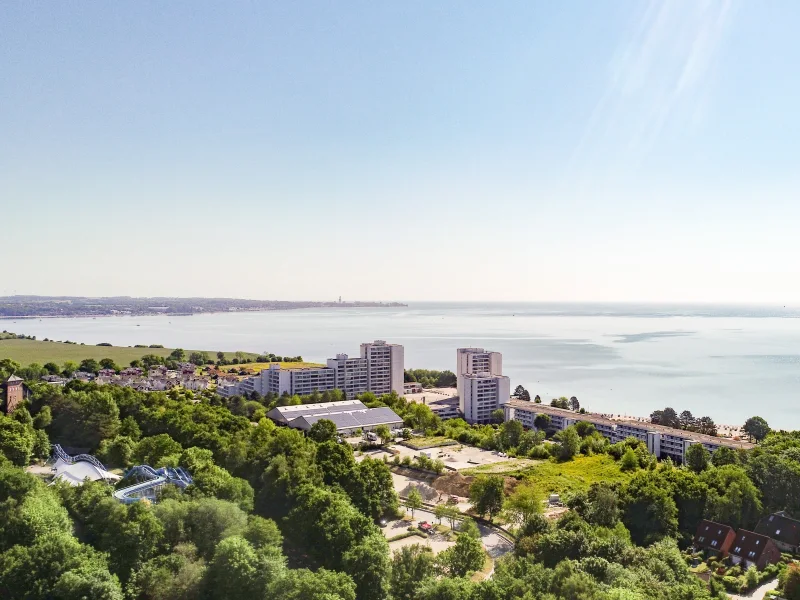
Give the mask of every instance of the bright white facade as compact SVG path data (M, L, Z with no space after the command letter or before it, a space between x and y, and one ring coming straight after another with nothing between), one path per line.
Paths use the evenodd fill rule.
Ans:
M466 374L487 373L493 375L502 375L502 354L498 352L493 352L487 351L482 348L459 348L457 351L457 357L456 372L458 393L459 397L463 397L462 382L461 376Z
M377 340L373 342L361 344L361 358L366 359L368 366L368 390L377 395L387 394L393 391L402 396L404 392L404 346L396 344L389 344L382 340Z
M459 409L468 423L491 423L491 412L499 408L503 408L510 398L510 381L508 377L502 375L502 353L487 351L482 348L458 348L457 353L456 373L457 377L457 389L459 400Z
M369 365L366 358L356 357L351 358L346 354L337 354L336 358L327 360L327 366L335 370L336 388L342 390L348 399L353 399L358 395L369 390Z
M649 452L657 457L668 457L683 463L688 448L694 444L702 444L711 454L721 447L727 447L733 449L750 449L754 445L747 442L725 438L714 437L698 433L675 429L649 423L612 420L603 416L589 413L583 414L542 404L538 404L514 399L505 406L506 420L518 420L525 428L535 428L534 421L538 414L546 414L551 418L550 430L560 431L580 421L591 423L595 429L612 443L623 441L629 437L634 437L646 443Z
M510 398L510 381L508 377L501 375L495 375L488 373L469 374L459 375L461 392L459 396L459 407L467 423L490 423L492 419L491 413L498 408L504 408Z

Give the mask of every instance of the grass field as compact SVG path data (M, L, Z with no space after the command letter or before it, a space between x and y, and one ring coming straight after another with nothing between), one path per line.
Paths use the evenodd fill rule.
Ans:
M528 479L544 492L564 494L587 490L592 484L601 482L610 483L626 481L631 477L633 473L622 472L619 467L619 463L609 456L604 454L589 456L579 456L568 462L557 462L550 460L540 462L530 467L521 469L511 472L506 471L505 475L521 476ZM478 468L464 471L464 475L485 472Z
M84 359L92 358L98 360L105 358L111 358L121 366L127 366L133 359L138 359L147 354L153 354L166 358L173 350L169 348L142 348L70 344L23 339L1 339L0 344L0 359L9 358L25 366L31 363L37 363L42 365L48 362L53 362L60 365L67 361L72 361L78 363ZM216 360L216 351L206 351L212 359ZM226 358L230 359L234 358L235 352L226 352ZM185 349L187 355L194 350ZM249 352L248 357L258 356Z
M317 363L303 362L292 362L270 363L255 362L241 365L228 365L220 367L220 370L225 371L238 370L243 368L251 370L254 373L258 373L262 370L269 368L271 364L280 364L282 368L294 368L317 367L325 366Z
M443 436L435 436L431 437L413 437L407 440L402 441L401 444L417 450L421 450L431 448L454 445L458 445L458 442Z

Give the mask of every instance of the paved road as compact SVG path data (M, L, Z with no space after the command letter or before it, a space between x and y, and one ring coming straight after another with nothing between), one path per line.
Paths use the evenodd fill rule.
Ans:
M748 595L742 595L730 594L729 597L733 600L763 600L767 591L773 590L778 587L778 578L761 585Z

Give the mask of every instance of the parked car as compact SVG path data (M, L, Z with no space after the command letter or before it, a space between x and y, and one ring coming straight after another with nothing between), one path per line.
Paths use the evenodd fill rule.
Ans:
M432 531L433 527L431 524L426 521L421 521L418 526L420 530L426 533L428 533Z

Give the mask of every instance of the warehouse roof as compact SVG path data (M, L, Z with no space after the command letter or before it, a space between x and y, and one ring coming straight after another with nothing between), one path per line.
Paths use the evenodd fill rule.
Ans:
M389 424L402 423L402 418L389 408L385 407L321 414L307 415L290 420L289 426L306 430L310 429L312 425L322 419L327 419L333 422L339 430L372 427L383 424Z
M297 418L309 415L337 413L356 410L366 410L367 408L363 403L357 400L348 400L344 401L276 407L269 411L267 416L271 419L285 423Z

